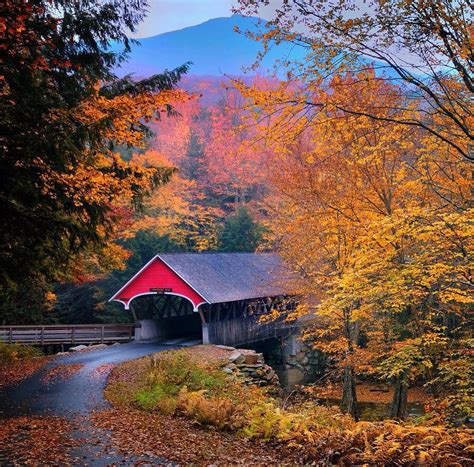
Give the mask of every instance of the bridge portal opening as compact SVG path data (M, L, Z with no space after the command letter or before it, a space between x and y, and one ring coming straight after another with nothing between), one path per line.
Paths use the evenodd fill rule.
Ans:
M145 339L155 337L159 339L174 339L185 338L191 340L202 340L202 322L200 314L194 311L192 304L185 298L179 296L167 295L147 295L135 299L132 308L137 324L136 336Z

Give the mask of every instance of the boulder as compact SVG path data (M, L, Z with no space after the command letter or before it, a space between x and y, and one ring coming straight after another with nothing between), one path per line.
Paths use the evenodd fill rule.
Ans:
M260 368L263 366L260 364L250 364L247 363L238 365L237 366L244 371L248 370L252 371L255 369Z
M237 364L241 364L245 362L246 360L246 358L242 353L238 352L234 352L228 357L229 362Z
M254 365L258 363L259 363L259 358L260 354L248 354L246 355L245 356L245 363L248 365Z
M91 344L90 346L89 344L88 350L92 351L95 350L99 350L108 348L108 345L106 344Z
M215 345L215 347L225 350L229 350L233 351L236 350L235 347L228 346L224 345Z
M88 346L84 345L79 345L72 347L68 350L72 352L77 352L87 350L88 348Z

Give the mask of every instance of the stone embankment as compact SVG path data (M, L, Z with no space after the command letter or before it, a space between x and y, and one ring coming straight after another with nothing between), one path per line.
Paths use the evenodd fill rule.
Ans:
M250 349L237 349L225 346L216 346L232 351L230 355L227 358L227 362L222 369L227 373L242 379L247 385L256 385L261 386L278 385L279 383L278 377L272 367L266 364L262 354Z

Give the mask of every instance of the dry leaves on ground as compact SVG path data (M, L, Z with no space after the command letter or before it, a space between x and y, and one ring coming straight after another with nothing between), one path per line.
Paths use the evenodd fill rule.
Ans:
M16 384L32 375L46 364L52 357L36 357L34 358L18 360L0 365L0 389Z
M164 458L173 462L201 465L222 464L272 465L278 463L298 464L300 460L294 451L290 452L283 446L254 440L250 441L236 434L229 433L203 427L188 419L163 415L156 412L151 413L133 408L133 396L140 387L142 379L140 376L147 370L154 357L150 356L116 365L109 377L106 395L115 407L94 414L92 418L95 430L107 430L110 434L110 449L121 453L124 458L135 456L139 457L144 455L156 458ZM233 350L204 345L187 349L193 356L206 362L224 360Z
M300 463L295 453L290 453L281 447L259 442L255 440L249 441L233 434L204 429L188 420L181 418L148 413L138 410L123 408L119 409L108 409L94 414L93 419L96 429L103 429L110 432L110 448L121 453L124 457L144 455L163 458L174 462L199 465L219 464L272 465L279 463Z
M63 381L71 377L85 365L81 364L63 364L54 367L48 370L46 374L41 379L43 383L48 384L55 382Z
M69 437L70 425L66 420L58 417L29 417L23 416L0 421L0 465L44 465L48 464L59 465L69 464L70 460L67 451L78 443Z
M94 369L91 374L91 377L100 379L101 378L106 378L110 373L115 366L114 364L104 364Z

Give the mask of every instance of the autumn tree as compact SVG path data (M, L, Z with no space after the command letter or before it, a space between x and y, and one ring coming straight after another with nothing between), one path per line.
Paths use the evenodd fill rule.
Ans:
M222 100L216 105L209 109L209 135L206 141L205 149L208 166L208 178L215 194L231 209L235 206L241 205L250 201L256 201L262 198L265 192L264 176L265 172L264 159L264 150L252 143L254 134L254 126L248 122L244 98L234 89L229 89Z
M322 102L307 94L335 75L348 72L355 73L374 66L379 77L397 82L399 99L396 108L381 104L380 108L364 107L358 110L357 114L389 122L401 123L407 126L420 128L452 147L464 158L473 160L470 150L474 137L472 132L473 116L472 108L474 61L472 38L472 6L469 1L434 0L380 1L359 2L352 0L332 1L290 0L275 8L273 17L258 36L269 51L273 42L290 41L307 51L306 60L296 63L287 63L291 75L297 76L301 83L300 90L286 105L304 104L307 109L321 109ZM239 0L241 12L257 15L261 7L270 5L268 0ZM350 114L355 112L348 101L333 101L338 108Z
M171 170L139 166L122 161L114 148L121 146L140 146L148 132L147 122L172 111L171 102L185 98L183 94L172 90L188 66L135 82L131 78L117 79L112 72L126 57L131 43L127 36L143 18L146 7L145 1L62 1L4 1L0 9L0 98L2 113L0 118L2 151L0 157L1 189L1 211L5 220L0 231L0 292L3 309L2 319L18 320L18 309L30 309L26 302L34 297L41 303L52 281L61 280L71 274L71 264L77 269L84 260L94 266L100 266L98 258L108 258L113 262L121 252L109 242L119 216L113 204L127 197L137 208L146 194L169 179ZM123 53L112 52L108 46L112 40L124 46Z
M403 419L408 386L416 380L432 381L447 352L458 349L468 327L468 312L472 302L472 216L469 162L461 160L449 145L415 127L408 131L404 124L387 125L383 120L345 112L330 104L337 100L348 102L355 111L367 107L382 118L384 105L395 109L399 104L397 86L382 80L365 79L367 71L354 76L333 77L329 89L315 89L318 100L325 103L325 111L314 114L307 113L303 103L296 107L280 106L274 102L290 101L298 88L296 82L293 90L284 85L272 90L242 87L242 92L250 98L260 133L273 148L270 180L274 199L271 217L275 244L302 279L295 289L304 299L296 315L316 313L315 323L305 332L315 345L332 357L343 383L342 409L355 415L356 404L355 375L362 374L381 377L393 383L395 391L393 414Z
M166 186L159 190L147 199L141 212L137 214L130 226L128 237L139 231L148 231L153 232L159 236L169 238L179 249L189 251L202 251L215 249L217 242L217 225L222 214L222 210L206 202L204 189L198 180L186 178L183 170L179 169ZM167 167L172 167L171 163L162 155L156 151L150 150L140 155L134 155L132 162L144 167L149 165ZM154 251L150 251L148 255L153 255Z
M263 241L264 228L258 222L254 220L248 209L244 206L240 206L235 213L226 219L219 233L218 242L218 247L220 251L233 252L255 252Z

